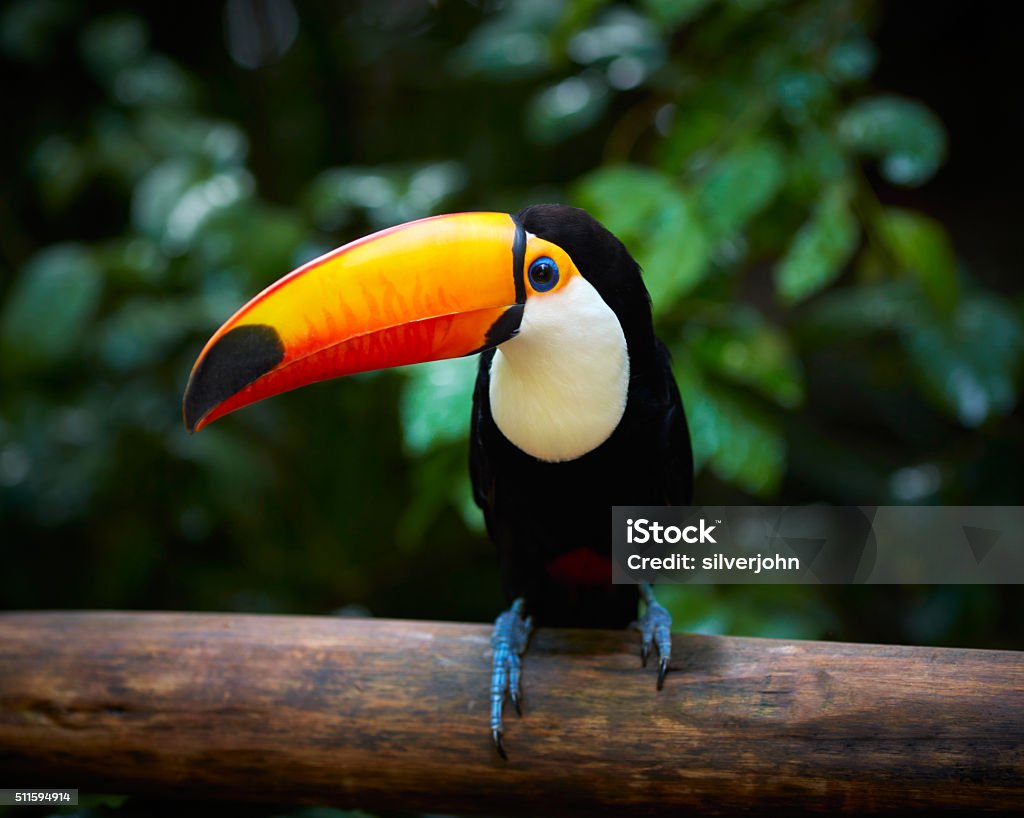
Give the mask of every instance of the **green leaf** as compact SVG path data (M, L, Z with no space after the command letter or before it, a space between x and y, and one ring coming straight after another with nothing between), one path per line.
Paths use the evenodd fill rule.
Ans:
M103 17L89 24L82 32L80 38L80 47L86 63L96 76L105 79L113 78L118 72L137 64L146 57L148 36L144 22L133 15L117 14Z
M88 247L76 244L60 244L43 250L26 263L16 281L0 316L0 350L5 361L32 366L45 366L70 358L75 354L97 309L103 289L102 275Z
M858 81L866 79L873 70L877 61L877 52L871 41L862 35L858 34L835 45L829 52L827 59L827 72L831 79L838 83L845 83Z
M782 72L774 84L775 90L780 107L786 115L790 122L804 126L820 118L821 112L827 109L832 103L832 88L824 76L815 70L791 69Z
M469 470L462 467L461 462L451 486L451 498L452 502L458 510L467 529L478 534L486 534L485 522L480 508L476 503Z
M716 242L729 238L744 227L749 220L771 203L784 181L785 158L781 149L772 142L760 141L735 150L716 163L703 180L697 192L699 212L708 229L711 239Z
M88 152L62 135L52 135L41 141L32 153L29 162L29 166L37 184L43 201L49 209L56 210L67 206L86 184L92 169Z
M193 300L164 298L144 298L128 299L119 310L103 322L100 333L100 353L107 366L116 371L127 371L154 366L162 362L177 343L205 317L198 303Z
M908 272L915 277L928 297L937 308L947 311L954 309L957 298L956 261L951 243L943 227L937 222L918 213L894 208L884 210L878 227L886 246L902 270Z
M371 212L393 208L400 197L400 181L393 169L379 168L343 167L326 170L313 180L306 195L307 206L316 225L326 231L334 231L345 225L356 211Z
M918 102L894 96L878 96L859 101L849 108L839 120L838 131L841 138L847 145L864 155L881 159L881 173L892 183L911 187L921 185L933 176L946 156L946 136L941 121L926 107Z
M471 358L458 358L416 365L404 369L407 379L400 402L400 415L406 448L414 454L421 455L441 444L464 438L468 433L472 401L478 363L475 356Z
M467 76L481 75L502 82L537 76L549 68L553 57L548 35L556 26L563 12L563 3L550 0L520 0L510 4L474 30L464 45L455 52L452 63L455 72Z
M711 94L704 94L681 110L675 103L664 106L655 117L655 125L658 130L665 133L665 138L658 150L657 165L668 170L683 170L695 164L706 162L704 151L714 144L726 129L730 116L713 106L722 104L721 100L708 98Z
M858 224L849 207L846 194L840 187L830 191L816 209L810 220L799 230L776 269L775 278L777 292L784 303L794 304L819 291L838 277L856 247L858 238Z
M695 210L688 197L679 191L673 191L664 201L651 220L647 240L638 249L636 257L644 272L645 281L650 293L655 314L664 313L676 303L680 297L691 291L703 278L709 267L710 248L702 227L696 219Z
M655 312L662 313L671 308L679 298L698 284L708 270L710 247L690 196L664 175L649 169L626 165L602 169L589 175L576 189L580 203L629 247L642 268Z
M201 171L203 176L208 173L210 165L219 170L242 170L249 146L246 134L235 125L220 121L205 120L187 113L160 108L143 107L139 114L138 125L132 134L132 139L136 136L147 149L174 162L188 162ZM152 159L147 164L154 164Z
M570 77L546 88L532 98L526 109L526 134L533 140L542 144L551 144L559 142L588 128L599 119L606 109L609 95L607 86L602 76L594 71L587 71L576 76Z
M655 170L635 165L617 165L598 169L590 173L576 186L574 198L612 232L622 239L636 237L642 234L649 220L659 207L673 193L673 182L669 177Z
M362 212L373 227L383 227L431 215L447 200L465 187L468 179L466 168L461 162L451 160L411 165L402 164L367 167L352 166L328 169L315 179L306 193L306 206L317 225L325 231L334 231L348 223L356 212Z
M424 543L424 536L430 527L447 508L454 505L462 513L452 476L458 468L465 472L465 456L453 447L438 446L428 451L420 452L413 466L413 491L410 501L402 510L395 528L395 540L400 549L413 552ZM468 418L468 411L463 411L464 415Z
M786 185L786 199L801 208L811 206L821 198L822 192L838 185L852 184L851 164L841 143L829 132L809 126L803 130L793 156Z
M812 345L821 346L848 339L860 339L880 331L897 331L913 322L922 309L919 287L911 280L894 280L837 289L825 294L805 313L800 325L800 330Z
M247 202L212 210L197 226L191 254L206 267L233 269L238 281L248 287L262 286L309 259L297 257L306 235L306 226L292 209L274 207L262 202Z
M1024 326L1011 307L997 296L974 291L961 297L952 315L936 311L915 280L902 279L833 292L818 302L800 327L804 341L818 347L848 339L860 339L883 330L897 334L906 352L908 375L915 379L931 402L969 428L977 427L992 417L1009 413L1017 400L1024 361Z
M170 255L179 255L189 249L207 222L253 197L254 182L248 171L240 168L231 168L208 176L200 172L195 162L175 160L157 166L144 176L135 188L132 203L132 218L137 229L146 236L159 242L162 248Z
M779 486L786 465L786 447L779 423L752 403L713 384L702 376L694 362L688 358L685 349L677 349L674 354L674 369L686 409L696 468L708 465L718 478L753 494L763 497L772 497Z
M680 27L699 15L703 10L711 4L712 0L643 0L642 4L645 10L659 27L666 31Z
M118 101L126 105L140 108L183 107L190 102L192 92L189 77L172 61L161 55L154 55L146 58L138 64L122 71L117 76L112 89Z
M133 191L132 206L132 220L134 228L145 236L158 241L163 239L166 232L170 213L190 188L200 180L200 174L194 163L179 159L161 164L153 168L143 177Z
M819 639L838 626L836 614L827 607L818 589L797 585L740 585L688 585L664 585L657 588L658 599L672 614L674 629L690 633L714 633L775 638Z
M905 330L904 341L914 371L926 392L938 406L951 414L967 427L977 427L993 416L1005 415L1012 410L1018 398L1024 352L1024 329L1011 307L994 294L973 293L963 298L951 319L923 314Z
M803 401L804 389L802 369L799 360L786 335L778 328L769 323L753 310L737 310L732 315L728 325L696 328L687 333L684 343L687 350L703 369L739 385L748 386L784 408L794 408Z
M657 31L647 18L623 6L614 6L601 15L596 23L584 28L573 35L567 45L568 54L575 62L585 65L606 64L609 83L614 87L621 89L632 88L639 84L652 72L665 62L665 48Z
M168 258L161 253L155 243L141 236L130 234L125 238L116 239L103 243L95 248L98 261L105 271L107 279L118 285L134 287L156 284L163 279L168 269Z

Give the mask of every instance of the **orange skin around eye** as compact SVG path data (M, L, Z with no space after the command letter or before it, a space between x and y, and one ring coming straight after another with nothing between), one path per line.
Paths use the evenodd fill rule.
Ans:
M270 327L279 339L284 353L278 364L206 411L194 426L195 430L235 409L305 384L358 372L465 355L481 349L493 324L517 303L512 251L516 228L511 216L499 213L464 213L421 220L382 231L344 246L309 263L279 280L245 305L213 335L196 362L189 390L210 350L232 330L255 326ZM568 257L548 242L530 238L529 242L545 245L541 254L556 258L561 270ZM218 374L203 372L201 377L211 378Z
M539 298L551 295L558 292L570 283L571 278L580 275L571 258L561 247L535 236L529 236L526 244L524 277L526 281L526 287L530 298ZM531 263L542 257L551 258L556 264L559 270L559 280L553 288L541 292L533 289L530 284L528 273Z

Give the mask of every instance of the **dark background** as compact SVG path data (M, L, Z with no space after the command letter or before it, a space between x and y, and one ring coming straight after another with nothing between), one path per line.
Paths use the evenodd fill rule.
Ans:
M309 387L238 413L191 437L181 427L179 397L204 339L245 299L304 260L368 231L431 213L471 209L508 210L546 199L585 205L626 241L648 271L661 334L673 351L699 460L698 502L1019 504L1024 440L1019 396L1024 340L1018 247L1023 179L1019 52L1009 4L816 2L680 3L417 2L137 4L53 1L7 3L0 14L0 62L7 113L0 164L0 604L7 608L117 608L346 613L484 621L502 609L495 561L469 497L465 442L473 361L436 364ZM1015 587L665 588L679 630L1021 649L1023 605Z

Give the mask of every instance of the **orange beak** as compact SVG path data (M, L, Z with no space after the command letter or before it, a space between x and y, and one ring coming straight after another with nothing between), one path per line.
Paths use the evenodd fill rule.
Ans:
M336 249L283 277L247 303L212 336L194 365L184 396L184 425L192 432L236 409L299 386L352 373L467 355L498 345L518 332L526 296L523 280L523 254L527 236L507 213L466 213L429 218L384 230Z

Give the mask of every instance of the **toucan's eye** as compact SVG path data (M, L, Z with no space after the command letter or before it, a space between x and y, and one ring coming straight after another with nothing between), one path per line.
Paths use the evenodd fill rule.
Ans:
M535 291L544 292L553 288L559 280L559 272L557 264L550 257L540 257L531 263L528 273L530 283Z

